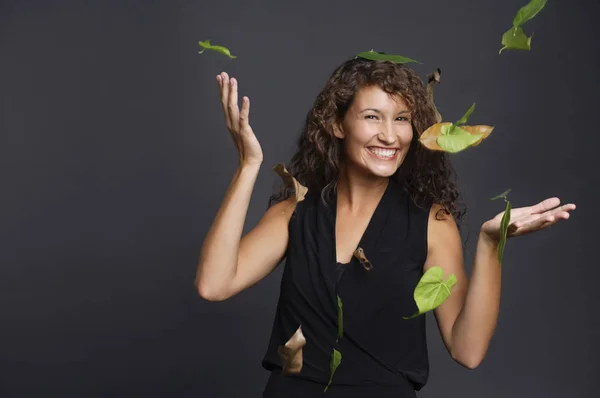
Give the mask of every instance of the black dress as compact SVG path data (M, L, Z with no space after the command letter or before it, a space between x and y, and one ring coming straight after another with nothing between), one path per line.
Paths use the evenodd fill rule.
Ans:
M429 208L418 208L400 185L391 179L358 245L373 268L369 269L355 256L347 265L336 262L335 225L337 204L335 199L326 204L320 199L320 193L309 192L304 200L299 202L289 224L289 240L286 263L281 282L280 295L268 348L262 362L263 367L272 372L263 394L263 398L323 397L366 398L392 397L396 398L415 397L415 390L421 389L427 381L429 369L424 315L408 320L402 318L418 311L413 296L414 289L422 275L427 252L427 231ZM278 347L285 344L301 325L307 343L303 348L303 367L299 374L282 375L283 364L278 354ZM341 352L342 359L324 396L324 389L330 379L330 360L334 348ZM343 305L343 337L337 341L338 323L337 295L341 298Z

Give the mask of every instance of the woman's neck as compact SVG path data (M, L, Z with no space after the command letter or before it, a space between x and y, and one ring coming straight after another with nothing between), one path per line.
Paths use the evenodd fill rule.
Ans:
M341 208L352 214L358 213L365 209L369 209L378 203L386 189L389 182L389 177L381 177L357 172L347 167L341 166L340 174L337 185L337 193L338 209Z

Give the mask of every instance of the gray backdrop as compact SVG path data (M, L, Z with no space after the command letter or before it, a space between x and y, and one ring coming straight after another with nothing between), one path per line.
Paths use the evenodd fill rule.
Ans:
M470 372L452 361L442 345L433 316L428 315L431 378L419 397L597 397L600 325L596 303L599 273L597 255L598 114L600 5L597 0L551 0L538 17L524 26L528 34L535 32L532 52L498 52L501 37L524 0L318 1L0 1L0 6L0 159L1 163L0 388L1 397L259 397L268 375L259 365L267 344L278 295L281 267L257 286L225 302L214 304L200 300L193 285L198 251L235 170L237 157L222 116L215 76L223 69L239 79L241 94L252 97L251 123L263 147L266 162L257 181L245 231L256 224L279 180L270 169L275 162L288 161L306 113L333 69L346 59L371 48L412 57L424 63L414 67L423 78L436 67L443 68L442 83L436 90L437 104L446 119L457 120L475 100L478 106L470 122L495 124L494 134L479 147L452 156L468 208L466 266L469 271L479 225L502 210L502 203L486 199L510 187L513 206L529 205L554 194L579 206L570 220L548 230L508 241L505 257L501 315L488 355L480 367ZM197 41L209 39L229 47L238 58L234 61L212 52L199 55Z

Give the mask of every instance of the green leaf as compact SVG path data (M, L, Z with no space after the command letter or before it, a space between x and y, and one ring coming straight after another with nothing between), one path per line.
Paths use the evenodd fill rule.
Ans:
M519 9L513 21L513 26L518 27L524 24L533 18L543 9L547 2L547 0L531 0L528 4Z
M453 123L450 125L446 125L442 126L441 131L441 135L459 134L463 134L464 130L460 130L456 131L457 126L460 125L467 123L468 119L473 112L475 108L475 103L473 103L473 104L467 111L457 122Z
M457 284L456 276L452 274L444 281L444 271L440 266L432 267L423 274L414 291L414 299L419 311L408 317L402 317L405 319L411 319L434 309L441 305L450 295L452 288Z
M342 338L343 334L343 311L341 298L340 298L338 294L337 298L338 304L338 339Z
M529 51L531 47L531 41L533 34L528 38L521 27L512 27L507 31L503 34L501 42L503 46L499 51L501 54L505 49L514 50L522 50Z
M504 33L502 37L501 43L503 46L499 51L500 54L504 49L514 50L524 50L529 51L531 48L531 41L533 34L531 36L527 37L521 27L525 23L532 19L545 7L547 0L531 0L529 3L519 9L513 20L513 27Z
M502 263L504 249L506 244L508 229L510 223L511 203L507 200L507 196L511 189L509 189L498 195L489 199L492 200L496 200L502 198L506 201L506 206L504 214L501 220L500 239L498 245L498 262Z
M205 41L199 41L198 43L202 49L199 53L203 53L206 50L210 50L218 52L227 56L231 59L234 59L238 57L236 56L231 55L230 51L228 48L221 46L217 45L213 45L210 43L210 39Z
M372 60L376 60L389 61L402 64L404 63L408 63L412 62L421 64L420 62L410 58L402 56L396 55L392 55L383 53L379 53L373 50L365 52L360 52L357 56L365 59Z
M506 244L508 228L510 221L511 205L510 201L506 201L506 207L505 212L501 221L501 225L500 238L498 245L498 261L502 264L504 248Z
M439 136L436 141L440 148L447 152L454 153L460 152L465 149L478 142L484 134L471 134L457 126L453 126L455 127L448 133L444 135Z
M338 366L340 365L342 357L341 353L338 350L334 349L331 357L330 366L330 377L329 381L324 390L325 393L332 382L333 376Z
M468 119L473 112L475 108L475 103L473 103L473 104L468 110L455 124L456 125L464 124L467 123Z
M448 135L452 133L454 128L457 127L453 124L442 124L440 127L440 134L443 135Z
M506 201L508 193L510 193L511 189L509 187L509 189L500 194L489 199L490 200L496 200L502 198L504 198Z

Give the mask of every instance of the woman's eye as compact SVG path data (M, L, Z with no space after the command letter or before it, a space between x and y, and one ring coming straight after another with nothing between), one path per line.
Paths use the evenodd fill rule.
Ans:
M374 120L378 119L377 118L377 116L375 115L368 115L364 117L367 119Z
M408 121L409 119L406 117L398 117L398 120L404 121Z

